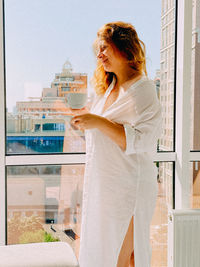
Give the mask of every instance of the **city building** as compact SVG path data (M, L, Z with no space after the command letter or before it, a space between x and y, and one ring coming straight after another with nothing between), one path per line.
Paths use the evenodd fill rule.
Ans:
M55 74L55 78L51 84L52 91L54 88L56 92L58 97L64 97L70 92L74 92L87 93L87 74L83 73L74 73L72 67L71 63L67 60L63 66L62 71L61 73L57 73ZM43 96L47 96L52 93L45 88L43 92Z
M161 61L160 68L160 99L162 107L163 127L162 137L160 138L159 147L160 151L168 151L173 150L173 143L174 99L174 55L175 45L174 47L175 39L175 5L174 1L163 0L162 5L161 28ZM200 122L199 118L200 110L200 4L198 0L193 0L193 12L192 35L192 45L191 50L192 56L191 87L191 110L190 146L191 150L200 150ZM191 177L193 177L193 186L192 188L193 192L192 203L193 207L199 207L200 205L199 199L200 193L200 162L193 162L191 168ZM162 170L162 177L167 176L166 180L172 179L171 174L170 165L164 170Z
M7 113L7 153L27 153L31 154L35 153L66 152L85 152L85 146L84 133L71 127L70 122L71 119L74 114L70 108L67 96L69 93L74 94L87 94L87 74L73 72L72 66L70 62L66 60L61 73L56 73L50 88L43 88L41 97L37 98L29 97L30 101L20 101L16 103L15 113ZM87 102L87 108L90 108L91 98L89 96ZM76 115L81 112L76 111Z
M25 242L33 242L34 238L39 242L41 237L41 231L47 231L52 233L52 229L47 227L48 224L56 224L61 229L59 239L67 241L66 235L62 230L70 229L80 236L82 188L83 184L84 165L80 166L62 165L64 166L43 166L37 167L33 166L28 169L25 167L20 168L10 167L7 172L8 178L8 225L9 229L8 242L10 244ZM32 98L28 101L17 102L15 112L13 113L7 113L7 154L25 154L67 152L65 153L85 152L85 140L84 133L74 128L70 125L70 121L74 114L69 106L67 96L70 93L76 94L81 93L87 94L87 75L83 73L73 73L71 63L67 60L62 68L62 72L56 74L50 88L44 88L40 98ZM27 229L19 226L29 223L34 231L27 236ZM73 242L74 249L78 254L79 240ZM89 110L91 104L91 100L89 96L86 105ZM77 115L81 111L76 111Z
M160 98L160 69L157 69L156 72L154 80L154 82L156 86L156 90L159 100Z
M159 149L165 151L173 150L173 129L174 123L173 125L174 111L174 59L175 25L175 8L174 1L162 0L161 23L161 45L160 56L161 60L160 65L160 100L162 107L163 128L162 136L160 140Z
M71 240L64 231L71 229L79 238L80 236L82 198L84 167L83 164L81 165L45 166L18 167L12 166L8 168L7 172L8 176L7 181L7 198L8 230L8 244L15 244L27 242L43 242L40 239L45 231L62 241L69 242L78 254L79 244L80 240ZM56 232L55 232L51 229L56 229Z
M62 69L62 73L56 73L53 81L50 88L43 88L41 98L38 99L30 97L30 101L17 102L16 106L18 115L31 115L35 117L40 117L61 116L65 115L70 116L72 113L68 104L67 97L68 93L83 93L87 94L87 74L83 73L77 73L73 72L72 66L70 62L66 61Z

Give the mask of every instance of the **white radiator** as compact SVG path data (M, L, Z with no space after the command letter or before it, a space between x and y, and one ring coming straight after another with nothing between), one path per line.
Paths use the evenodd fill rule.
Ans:
M173 210L169 212L168 237L168 267L200 267L200 210L195 209L193 210L189 209L187 210Z

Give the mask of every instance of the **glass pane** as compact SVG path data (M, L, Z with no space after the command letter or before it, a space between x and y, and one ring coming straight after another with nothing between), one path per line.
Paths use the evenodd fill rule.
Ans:
M8 244L14 244L36 242L44 242L61 240L70 244L75 251L77 258L79 251L82 199L84 165L65 165L61 166L55 165L49 165L45 166L11 166L7 167L7 224ZM158 171L157 177L158 187L158 194L156 207L151 226L152 263L152 267L167 267L167 218L168 210L172 208L173 197L172 188L172 163L157 163Z
M46 166L11 166L7 167L7 230L8 244L13 244L39 242L62 241L67 242L72 246L78 256L80 236L80 232L81 214L84 165L65 165L61 166L55 165L48 165Z
M200 209L200 162L192 162L190 166L191 166L190 173L191 171L191 207L195 209Z
M151 228L151 236L152 254L152 258L151 267L168 267L167 261L168 253L168 211L172 209L173 207L173 163L169 162L157 163L158 169L157 182L158 180L158 192L156 208L154 214L152 221Z
M175 35L175 1L170 0L162 0L161 23L161 38L160 61L160 74L159 72L160 80L160 100L162 107L162 116L163 120L162 135L159 141L159 151L172 151L174 144L173 136L174 132L173 126L174 122L174 55L175 47L174 49Z
M192 55L192 62L191 67L192 65L191 80L191 131L190 146L191 150L200 150L200 16L199 18L200 10L200 1L198 0L194 0L193 3L193 16L192 43L192 47L191 51Z
M85 139L83 133L72 128L69 123L73 114L69 108L69 94L75 95L87 94L88 98L86 105L89 110L94 95L94 91L90 83L96 64L92 46L97 30L106 22L121 20L132 23L135 27L139 36L146 46L147 56L147 68L148 76L156 82L159 91L159 81L160 51L160 30L161 0L152 5L149 0L144 0L137 3L129 0L120 0L116 3L112 0L99 3L94 1L38 0L31 1L25 0L14 1L6 0L5 5L6 84L7 122L7 154L63 153L85 152ZM162 145L161 150L168 149L168 146ZM170 13L169 20L173 19L173 14ZM161 71L161 89L163 82ZM149 13L155 15L149 18Z

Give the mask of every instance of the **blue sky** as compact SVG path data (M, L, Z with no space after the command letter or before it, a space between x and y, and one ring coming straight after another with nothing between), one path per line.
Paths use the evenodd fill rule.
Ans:
M100 1L88 0L11 0L5 0L5 27L6 59L7 107L11 110L17 101L26 100L28 96L36 97L40 96L43 87L49 87L51 82L54 78L55 73L61 72L62 66L67 59L69 59L75 72L82 72L87 73L90 80L95 68L95 59L92 49L92 44L96 36L97 30L105 23L118 20L132 23L135 27L140 38L146 43L147 55L147 70L150 78L154 78L156 69L160 68L160 32L161 10L161 0L150 1L148 0L104 0ZM92 92L92 87L88 89Z

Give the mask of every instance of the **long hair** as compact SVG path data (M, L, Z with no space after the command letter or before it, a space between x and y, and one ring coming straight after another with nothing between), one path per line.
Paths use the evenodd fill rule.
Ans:
M94 52L97 56L98 50L98 40L100 39L105 41L112 45L122 56L126 58L129 65L135 72L135 73L147 75L146 66L145 46L143 42L139 38L135 29L133 25L129 23L125 23L120 21L108 23L104 25L98 30L97 34L97 38L94 43L93 48L94 48ZM104 94L111 82L115 74L111 72L107 72L105 71L101 62L98 58L97 60L97 65L92 79L92 83L97 94L99 95Z

